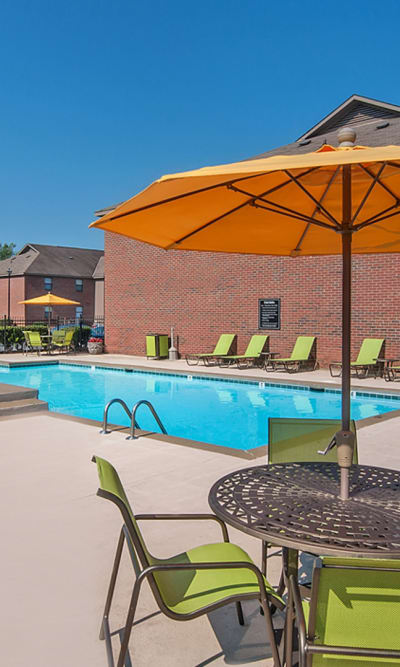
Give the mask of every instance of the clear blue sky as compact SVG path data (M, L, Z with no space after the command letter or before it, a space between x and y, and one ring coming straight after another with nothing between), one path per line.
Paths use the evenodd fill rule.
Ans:
M142 2L135 0L30 0L3 0L0 11L1 100L0 109L0 177L1 213L0 242L15 242L18 249L26 242L102 248L103 232L87 229L96 209L124 200L162 174L245 158L294 140L354 92L400 105L398 28L400 9L398 0L337 2L248 0L178 0Z

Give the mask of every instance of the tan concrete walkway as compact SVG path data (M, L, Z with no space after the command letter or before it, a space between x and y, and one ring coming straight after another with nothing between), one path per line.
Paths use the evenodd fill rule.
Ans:
M0 664L15 667L101 667L106 665L105 646L98 639L98 629L120 521L118 511L109 503L96 497L97 475L91 456L96 453L110 460L118 468L136 512L208 512L208 490L219 476L248 463L222 454L193 449L145 438L127 442L122 433L100 436L97 427L43 415L1 420L0 462L2 473L2 502L1 507L2 545L0 556L3 578L2 590ZM255 604L246 605L246 626L242 628L236 624L233 606L187 623L178 623L160 615L146 585L139 605L138 624L134 629L131 646L135 666L196 667L230 664L253 665L263 657L261 664L270 665L262 618ZM191 546L219 539L218 529L212 523L187 523L149 524L145 523L145 532L154 553L163 557ZM391 467L399 467L399 418L360 429L359 444L361 462ZM120 585L116 593L111 627L118 629L123 625L132 579L131 563L125 557ZM259 563L260 549L259 541L231 529L231 539L246 548ZM273 582L278 578L279 558L273 558L270 571Z

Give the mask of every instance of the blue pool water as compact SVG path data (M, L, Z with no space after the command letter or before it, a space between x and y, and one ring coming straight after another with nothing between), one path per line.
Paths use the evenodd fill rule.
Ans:
M116 397L122 398L131 409L137 400L146 399L151 401L165 426L168 434L223 446L245 450L267 444L267 417L341 418L341 397L338 391L314 391L304 388L271 385L261 386L257 383L219 380L144 372L126 372L117 370L61 364L54 365L13 368L0 367L0 382L37 388L41 399L47 401L52 411L78 416L101 421L104 408L108 401ZM400 409L400 398L356 392L352 399L351 408L352 418L357 420L394 410ZM158 427L148 410L142 406L136 415L141 428L158 431ZM109 413L109 422L128 426L129 420L119 405L113 405Z

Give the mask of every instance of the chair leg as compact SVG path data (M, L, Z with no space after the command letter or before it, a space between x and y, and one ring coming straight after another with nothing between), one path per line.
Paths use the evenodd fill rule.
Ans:
M138 578L135 582L132 593L131 600L126 621L123 637L122 643L118 660L117 667L124 667L131 633L138 600L142 579Z
M115 556L110 582L107 595L105 607L103 615L99 638L103 641L105 637L104 628L104 620L109 618L108 617L111 605L117 577L119 567L122 553L123 545L125 537L122 528L120 535Z
M269 606L268 601L261 597L261 605L264 613L263 614L265 618L268 638L271 646L274 667L281 667L281 662L279 656L272 620Z
M244 619L242 607L241 603L238 600L236 603L236 607L239 624L242 626L244 626Z

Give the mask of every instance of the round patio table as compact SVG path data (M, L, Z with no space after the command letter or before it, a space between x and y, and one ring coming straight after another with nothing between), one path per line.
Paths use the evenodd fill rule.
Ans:
M340 500L338 496L340 485L340 470L337 463L290 463L255 466L235 471L224 476L213 485L209 494L209 505L216 515L235 528L272 544L284 547L284 565L286 581L291 574L297 575L299 550L321 555L356 557L400 558L400 471L364 465L353 465L350 470L350 498L346 501ZM293 622L292 597L289 588L286 628L286 664L291 664Z

